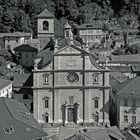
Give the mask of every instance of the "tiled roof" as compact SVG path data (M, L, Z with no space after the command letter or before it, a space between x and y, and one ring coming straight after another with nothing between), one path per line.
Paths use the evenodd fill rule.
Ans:
M3 79L0 78L0 90L9 85L13 82L12 81Z
M28 44L23 44L13 49L16 51L37 51L38 49L33 47Z
M90 58L90 60L93 65L97 65L96 61L94 61L98 59L98 56L94 53L87 52L79 47L80 45L81 47L81 43L77 42L79 41L73 40L73 45L70 45L70 39L68 38L64 38L59 40L58 41L58 51L54 53L57 53L63 49L67 48L65 47L70 47L70 46L81 52L84 52L88 54ZM38 53L38 58L42 58L42 60L38 63L40 64L38 64L40 68L49 64L49 62L50 64L53 58L54 51L55 50L49 49L54 47L54 43L51 45L46 45L46 47ZM98 65L97 67L99 67Z
M26 82L31 76L31 74L22 74L18 73L14 73L12 74L13 78L13 87L16 87L23 86ZM30 80L30 84L28 81L28 85L25 86L32 86L32 82Z
M126 136L123 136L119 129L115 126L113 126L108 128L107 127L107 131L108 135L113 137L119 140L122 139L126 138L124 137Z
M0 111L1 116L0 119L0 127L1 125L0 134L0 139L5 140L13 140L26 139L31 140L37 138L39 138L47 136L47 135L40 126L34 118L29 112L25 106L24 104L20 103L14 99L6 98L2 98L1 96L0 101L0 106L1 104ZM6 134L9 132L11 132L10 134ZM7 130L11 129L10 130L10 131ZM11 127L12 129L9 128Z
M101 128L100 130L90 131L92 132L87 132L83 135L87 135L85 136L89 137L94 140L111 140L111 139L105 131L104 129L102 130Z
M37 18L54 18L55 16L46 9L44 9L38 16L37 14Z
M77 28L81 29L102 29L102 24L98 22L93 22L95 23L87 23L83 24Z
M112 126L114 127L103 128L97 127L94 129L92 127L91 131L90 129L87 129L87 132L83 133L79 133L75 134L65 140L77 140L79 138L80 140L84 140L82 139L87 140L112 140L112 138L115 138L117 140L126 138L125 137L125 135L124 137L116 126Z
M132 70L130 66L108 66L108 67L111 71L118 72L132 72Z
M59 49L65 47L65 46L69 46L70 42L70 38L65 38L58 40L58 46L60 46ZM73 39L72 41L73 41L74 46L81 46L81 43Z
M110 76L116 78L119 82L123 82L123 81L127 80L127 78L125 74L121 72L110 72Z
M140 92L139 94L140 88L139 84L140 82L140 76L136 76L136 77L129 79L119 84L112 89L114 90L118 93L117 94L121 96L121 95L125 95L135 97L136 96L140 96Z
M120 81L114 77L110 76L109 79L109 83L111 87L113 87L121 83L120 82Z
M140 72L140 65L138 64L136 65L132 65L131 68L132 66L132 71L135 72Z
M64 24L64 29L71 29L72 27L71 28L70 23L69 25L67 21L65 25Z
M15 32L11 33L0 33L0 38L3 37L18 37L31 36L32 34L33 33L29 33L19 32Z
M125 64L123 63L128 64L140 63L140 55L112 55L111 58L110 62L113 63L120 63Z
M43 50L41 50L38 54L38 58L41 58L41 60L38 65L39 68L43 67L49 64L50 64L53 59L53 55L54 51L53 51L48 48L49 49Z

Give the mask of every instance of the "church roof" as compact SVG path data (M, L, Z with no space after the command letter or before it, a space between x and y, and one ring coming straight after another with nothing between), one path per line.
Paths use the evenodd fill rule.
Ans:
M65 38L58 40L58 46L60 46L59 49L69 45L70 43L70 38ZM72 41L73 41L74 46L81 46L81 43L73 39Z
M37 14L37 18L54 18L55 16L46 9L44 9L38 16Z
M41 60L38 65L39 68L43 67L49 64L50 64L53 59L54 51L52 48L54 48L54 45L56 44L52 43L53 46L49 45L45 45L47 46L43 49L45 50L42 50L39 52L37 57L40 58L41 58ZM81 47L81 43L73 39L73 45L71 45L71 47L75 48L76 49L79 51L81 51L87 53L89 56L89 58L92 64L96 66L98 69L99 67L99 66L96 62L96 61L98 58L99 57L95 54L88 52L87 52L79 47L80 45ZM70 40L70 38L65 38L58 40L58 51L54 53L57 53L63 49L65 49L65 48L70 46Z

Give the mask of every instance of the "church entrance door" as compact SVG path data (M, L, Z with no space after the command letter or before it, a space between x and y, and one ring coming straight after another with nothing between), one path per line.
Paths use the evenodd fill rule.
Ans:
M74 108L68 108L68 122L74 122Z

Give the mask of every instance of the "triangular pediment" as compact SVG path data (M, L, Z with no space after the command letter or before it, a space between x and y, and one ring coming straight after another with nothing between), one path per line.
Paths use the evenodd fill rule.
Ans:
M54 53L54 55L57 54L78 54L85 53L90 55L91 54L82 49L78 47L71 45L72 46L67 46L60 49Z

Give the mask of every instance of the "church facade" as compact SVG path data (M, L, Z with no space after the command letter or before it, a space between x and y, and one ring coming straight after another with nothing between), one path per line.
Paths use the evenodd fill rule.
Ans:
M88 45L82 46L80 43L73 39L72 35L71 28L68 24L64 25L66 33L64 38L57 41L55 41L54 50L49 48L44 51L44 57L40 58L36 61L35 67L33 72L34 80L33 90L34 92L34 116L38 121L40 123L60 124L65 125L69 123L81 124L92 123L97 123L95 124L104 123L109 123L109 72L108 70L100 68L95 61L99 58L95 54L91 53L88 48Z

